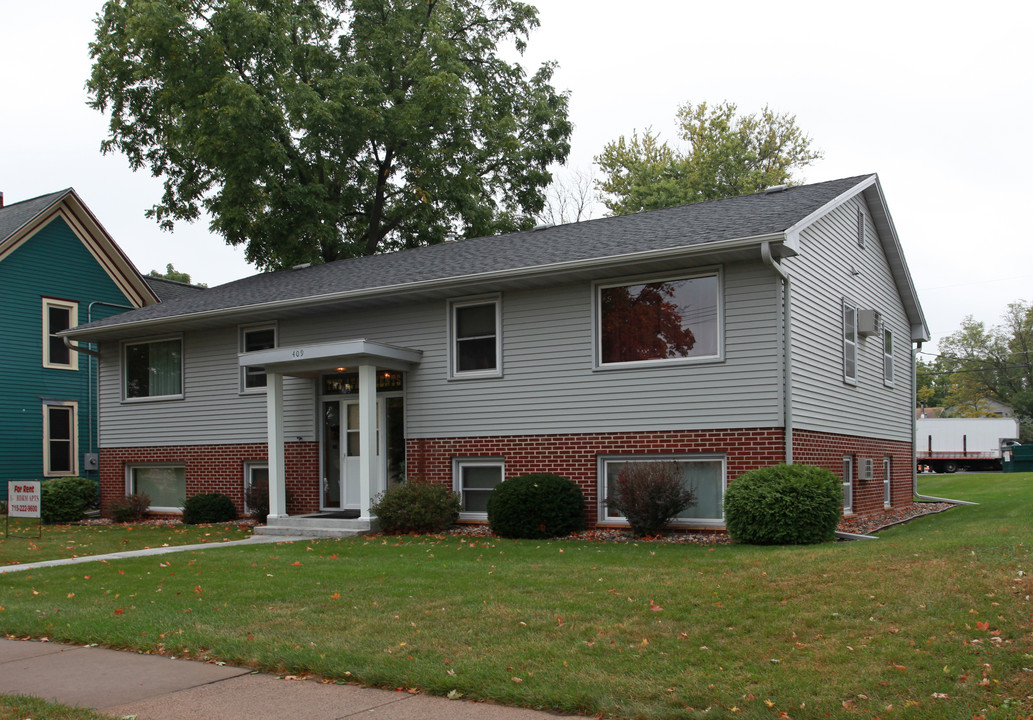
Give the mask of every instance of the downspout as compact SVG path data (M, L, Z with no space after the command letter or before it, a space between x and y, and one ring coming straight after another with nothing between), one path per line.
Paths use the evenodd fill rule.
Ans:
M782 281L784 289L783 298L783 345L784 351L783 400L785 455L785 463L789 465L793 464L793 417L792 394L791 308L791 283L789 273L773 258L770 241L764 241L761 246L761 256L764 263L775 271Z
M974 502L923 495L918 492L917 453L917 420L915 416L914 407L911 412L912 436L912 462L911 467L913 478L913 497L920 502L943 502L960 505L979 505ZM919 342L912 352L911 383L913 397L917 388L917 371L916 354L921 348L921 342Z

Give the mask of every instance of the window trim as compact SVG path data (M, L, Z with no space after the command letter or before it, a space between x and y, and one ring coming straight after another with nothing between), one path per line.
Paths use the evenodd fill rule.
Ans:
M57 308L67 310L69 314L69 329L78 326L78 312L79 302L48 297L42 297L42 367L47 368L78 371L78 357L79 353L69 348L69 363L63 363L53 362L50 357L50 341L56 336L50 331L49 318L49 308Z
M255 324L238 326L238 352L240 356L247 355L245 339L247 333L256 331L273 330L273 348L279 347L279 342L278 323L274 322ZM251 387L246 387L247 369L246 365L240 367L239 387L238 389L240 394L265 394L267 390L267 385ZM265 373L263 370L262 374L264 377Z
M184 473L184 496L186 496L186 464L182 462L137 462L125 464L125 494L128 495L134 494L135 490L133 483L133 471L137 469L156 468L182 468ZM156 506L152 505L148 507L148 512L168 514L182 514L183 507L176 507Z
M465 506L465 495L462 482L462 468L467 467L498 467L500 472L500 484L506 480L504 457L458 457L453 459L453 491L459 494L461 498L461 508ZM487 521L487 512L470 512L461 510L459 520L476 521Z
M725 328L724 269L722 265L711 266L688 269L684 272L628 276L597 281L592 285L592 299L593 371L606 371L679 365L711 364L725 361ZM710 277L715 277L717 283L716 294L716 354L704 356L604 363L602 359L603 350L602 341L602 291L609 288Z
M883 381L885 386L889 387L893 387L895 380L894 356L893 349L893 333L891 328L883 327L883 350L882 354L883 362Z
M858 306L843 298L841 308L840 336L842 345L842 374L844 383L857 386L858 380ZM853 319L852 324L852 330L853 340L847 340L847 311L852 312ZM853 376L847 373L849 353L853 355Z
M265 469L268 473L269 464L268 460L252 460L244 462L243 467L244 472L243 479L243 500L244 514L250 516L252 509L247 502L248 492L253 482L252 474L255 469Z
M63 477L78 476L79 472L78 423L78 401L44 401L42 405L43 423L43 477ZM50 425L49 408L60 407L69 408L71 413L70 424L69 452L70 456L70 470L52 470L50 458Z
M842 482L843 490L843 515L849 515L853 514L854 489L855 473L855 459L853 455L843 455L843 462ZM849 497L849 505L847 502Z
M501 293L449 300L447 304L447 328L448 346L447 377L449 381L456 380L498 378L503 376L503 327L502 298ZM496 367L491 369L462 371L458 369L458 358L456 333L458 324L456 317L460 308L492 304L495 308L495 339Z
M884 508L892 508L892 456L883 456L883 473L884 477L883 481L884 487L883 500Z
M155 402L174 400L182 400L185 396L185 342L182 334L136 340L125 340L120 343L120 374L122 403ZM180 390L178 394L138 397L129 397L127 383L128 384L126 354L127 348L131 346L149 344L154 344L178 340L180 344Z
M665 453L661 454L618 454L597 456L597 524L601 526L627 527L629 522L623 517L608 517L606 502L607 498L606 463L611 462L648 462L672 460L678 462L706 462L721 461L721 518L711 518L676 519L671 523L671 527L725 527L724 500L728 487L728 462L726 453Z

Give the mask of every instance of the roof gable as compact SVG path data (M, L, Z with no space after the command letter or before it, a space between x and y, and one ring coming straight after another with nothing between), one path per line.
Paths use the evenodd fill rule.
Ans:
M0 209L0 262L57 218L61 218L83 244L106 274L132 304L138 308L158 302L158 297L147 284L139 272L75 192L72 188L5 206Z

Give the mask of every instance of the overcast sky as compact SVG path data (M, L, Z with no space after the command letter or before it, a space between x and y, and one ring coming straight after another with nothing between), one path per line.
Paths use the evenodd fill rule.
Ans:
M814 182L878 172L934 339L955 331L966 314L995 325L1010 301L1033 300L1033 245L1028 222L1033 106L1033 5L1023 2L940 3L899 1L858 3L649 0L537 0L542 26L532 35L526 59L533 66L549 58L559 63L555 86L571 91L571 118L576 125L568 168L589 172L604 143L648 126L675 143L674 115L680 103L731 100L744 112L756 112L768 103L775 111L792 113L825 156L796 179ZM106 133L106 118L86 106L84 83L89 71L88 49L100 0L45 0L5 4L0 25L0 187L8 204L72 186L143 273L172 263L197 281L215 285L254 273L238 251L207 231L206 221L164 233L142 213L160 198L162 183L145 172L133 173L122 155L100 155L99 146Z

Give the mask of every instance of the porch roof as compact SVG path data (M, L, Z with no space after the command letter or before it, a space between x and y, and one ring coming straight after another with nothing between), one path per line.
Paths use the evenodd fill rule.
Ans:
M329 343L280 347L238 354L238 364L242 367L263 367L265 371L300 377L312 377L334 369L362 364L371 364L381 368L403 371L421 363L423 351L415 349L367 340L363 338Z

